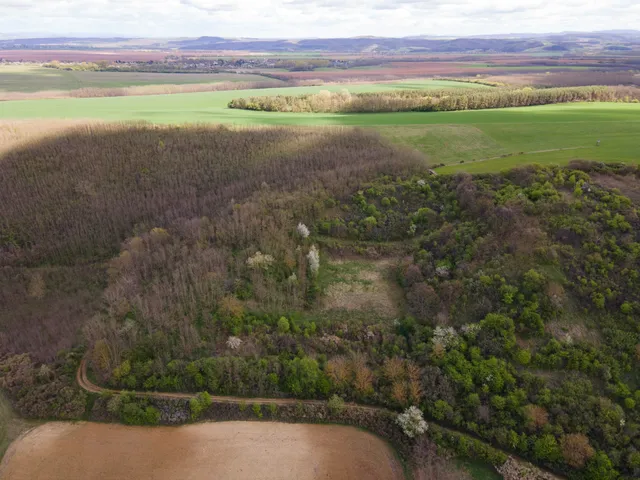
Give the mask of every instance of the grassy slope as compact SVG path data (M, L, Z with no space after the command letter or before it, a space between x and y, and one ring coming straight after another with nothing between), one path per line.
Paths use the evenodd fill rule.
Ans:
M19 437L22 433L39 424L39 422L26 420L21 419L14 414L8 400L0 392L0 461L1 461L9 446L13 441Z
M162 84L181 84L212 83L228 81L238 82L243 81L271 81L275 84L281 83L280 81L257 75L247 74L184 74L129 72L112 72L68 71L32 66L15 66L0 66L0 91L25 93L52 90L69 90L92 87L99 88L111 88L141 85Z
M640 125L640 104L584 103L566 104L493 110L430 113L394 113L342 115L338 114L304 114L259 112L227 109L226 104L233 98L253 95L313 93L323 89L337 91L346 88L353 92L378 91L386 89L433 88L455 85L469 87L473 85L450 82L422 80L382 84L338 85L168 95L162 96L73 99L0 102L0 119L37 118L97 118L107 120L143 120L158 123L208 122L246 124L352 125L374 127L397 142L414 147L426 154L432 164L440 163L451 164L442 171L495 171L522 163L565 163L576 158L607 161L637 161L640 157L640 145L636 140ZM555 151L522 155L518 154L551 149ZM511 157L485 160L507 154L517 154ZM594 145L599 138L602 142L600 148Z

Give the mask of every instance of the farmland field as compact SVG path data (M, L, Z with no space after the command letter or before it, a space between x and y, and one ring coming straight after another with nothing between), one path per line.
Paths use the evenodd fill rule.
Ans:
M150 429L92 423L49 423L33 431L15 444L3 467L5 478L15 480L45 478L52 480L142 478L166 479L181 478L201 479L216 478L234 479L257 478L304 479L321 478L341 478L398 479L404 478L402 467L387 444L377 437L351 427L316 425L246 422L226 422Z
M230 82L241 82L272 81L275 86L281 81L259 75L249 74L231 74L227 73L213 74L185 74L165 73L70 71L26 65L0 66L0 92L36 92L46 90L71 90L83 88L110 88L147 85L170 84L184 84Z
M525 163L564 163L577 158L601 161L637 161L640 155L637 133L640 128L640 105L613 103L577 103L489 110L425 113L338 114L278 113L227 109L227 103L233 98L262 95L313 93L323 90L339 91L345 88L352 92L382 91L386 89L470 87L474 84L426 80L378 84L328 85L320 87L299 87L133 97L39 100L0 102L0 120L49 118L147 121L157 123L186 123L193 122L253 124L342 125L373 127L397 143L406 145L425 153L430 164L447 164L442 173L462 170L472 172L495 171ZM597 139L602 141L600 147L596 146Z

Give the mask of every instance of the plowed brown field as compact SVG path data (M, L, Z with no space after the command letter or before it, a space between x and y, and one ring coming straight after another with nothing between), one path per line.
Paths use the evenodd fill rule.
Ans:
M234 480L247 479L301 480L314 479L362 479L397 480L404 478L402 468L387 445L377 437L351 427L260 422L226 422L190 425L179 427L136 427L91 423L48 423L33 430L11 446L0 468L0 480L120 480L124 478L158 480L188 479L193 480L216 479Z

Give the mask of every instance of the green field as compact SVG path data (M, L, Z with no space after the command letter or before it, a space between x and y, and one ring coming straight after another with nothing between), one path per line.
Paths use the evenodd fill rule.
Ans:
M497 171L524 163L564 163L577 158L601 161L637 162L640 158L640 143L637 136L640 131L640 105L617 103L579 103L503 109L431 113L321 114L274 113L228 109L226 105L232 98L263 95L313 93L323 90L361 92L379 91L387 89L469 87L473 84L442 81L419 80L379 84L329 85L318 87L300 87L150 96L38 100L0 102L0 119L65 118L91 118L112 121L147 121L157 123L183 123L196 122L229 123L244 125L269 124L326 125L349 125L375 128L395 142L412 147L426 154L430 164L445 163L442 172L466 171L473 172ZM598 148L596 140L602 140Z
M539 66L533 65L529 66L523 65L512 65L512 66L496 64L478 63L463 64L463 66L469 68L480 68L478 69L495 68L496 70L515 71L531 71L535 70L544 71L565 71L570 70L574 71L589 70L591 67L562 65L552 66Z
M281 81L258 75L248 74L230 74L226 73L214 74L188 74L166 73L69 71L26 65L10 66L0 66L0 92L16 92L27 93L51 90L71 90L83 88L111 88L146 85L169 84L182 84L215 83L228 81L239 82L272 81L276 86Z

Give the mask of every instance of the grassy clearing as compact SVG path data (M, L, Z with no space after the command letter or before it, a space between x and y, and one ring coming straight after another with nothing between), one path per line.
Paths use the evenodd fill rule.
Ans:
M259 75L247 74L187 74L132 72L109 72L69 71L33 66L0 66L0 92L20 92L25 93L54 90L73 90L83 88L115 88L133 86L163 84L186 84L232 82L271 81L276 85L283 82Z
M509 153L505 147L483 132L478 126L468 125L409 125L400 127L379 127L382 133L396 143L408 145L426 154L430 160L436 160L446 164L453 163L463 160L468 161L473 159L490 157Z
M400 314L399 306L402 302L402 291L393 281L390 277L392 267L397 263L397 259L369 260L343 260L333 259L324 264L318 279L320 288L324 293L322 301L322 308L326 310L371 311L384 317L390 318Z

